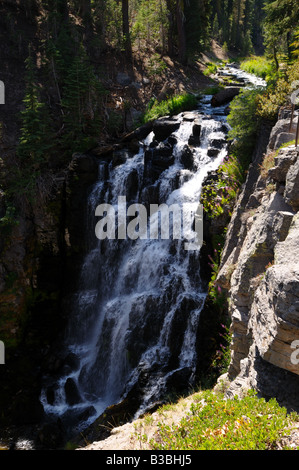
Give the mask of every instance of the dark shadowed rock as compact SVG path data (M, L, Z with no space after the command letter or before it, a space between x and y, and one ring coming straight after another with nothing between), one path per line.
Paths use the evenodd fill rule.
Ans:
M219 148L210 147L208 150L207 155L210 157L216 157L219 153L220 149L219 151Z
M162 141L166 139L168 137L176 130L180 127L180 122L176 120L168 118L163 117L155 121L155 122L153 126L153 131L155 135L155 137L158 141Z
M68 378L65 384L65 390L66 400L69 405L73 405L77 404L81 402L81 397L76 384L74 380L72 378Z
M212 98L211 103L213 107L221 106L225 104L230 102L234 97L238 95L240 91L240 87L227 87L214 95Z
M182 152L181 157L181 162L184 166L185 168L190 170L193 168L194 162L192 150L186 145L185 145Z

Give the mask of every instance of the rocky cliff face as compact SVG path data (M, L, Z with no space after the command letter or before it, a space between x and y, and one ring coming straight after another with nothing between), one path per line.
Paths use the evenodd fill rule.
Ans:
M289 408L299 410L299 367L296 354L299 337L299 265L298 261L299 249L299 148L288 144L295 136L295 124L289 130L290 120L288 113L284 111L271 132L265 155L259 150L249 170L246 182L237 202L228 230L217 283L228 291L232 339L230 366L227 375L220 377L220 382L228 379L228 395L239 393L248 388L254 388L264 396L273 397Z

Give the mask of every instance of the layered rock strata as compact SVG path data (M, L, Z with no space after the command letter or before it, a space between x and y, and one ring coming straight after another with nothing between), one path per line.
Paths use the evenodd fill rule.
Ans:
M272 129L266 152L261 163L253 162L247 176L247 180L241 193L228 228L226 243L223 252L217 283L228 292L232 339L230 367L227 374L219 379L219 384L228 379L227 395L239 393L245 389L254 388L266 397L275 397L285 405L292 409L299 409L299 362L297 353L299 345L299 213L299 148L292 144L281 146L282 142L294 139L295 122L293 128L289 128L290 120L282 117Z

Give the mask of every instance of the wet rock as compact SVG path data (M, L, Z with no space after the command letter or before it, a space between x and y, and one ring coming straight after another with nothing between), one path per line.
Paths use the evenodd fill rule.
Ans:
M201 121L200 119L196 119L195 121L194 119L194 123L192 127L192 135L199 138L201 133Z
M193 147L199 146L200 145L200 141L199 137L194 137L196 136L191 135L188 140L188 145L192 146Z
M141 126L127 134L121 139L121 142L126 143L126 142L130 142L132 140L140 140L145 139L152 130L153 125L153 121L149 121L149 122Z
M215 148L220 150L225 144L225 140L223 139L212 139L210 143L211 145L211 147Z
M63 415L62 414L61 420L65 429L66 429L66 433L70 430L83 423L96 414L96 410L93 405L89 405L81 407L80 407L67 410Z
M181 392L179 393L187 392L190 387L190 377L192 372L191 368L186 367L181 369L176 370L167 377L166 384L166 389L168 393L168 394Z
M170 146L171 145L172 148L177 144L178 140L176 136L174 135L170 135L167 140L167 142Z
M188 143L191 146L199 146L200 144L201 125L201 119L195 119L192 128L192 133L189 138Z
M219 151L219 148L210 147L207 152L207 155L210 157L216 157L219 153L220 149Z
M157 146L154 141L144 153L144 175L147 180L153 182L159 177L162 172L168 168L174 163L173 148L169 142L165 143L160 142Z
M112 162L112 166L115 167L122 164L126 162L127 157L125 152L121 150L113 152Z
M181 156L180 158L181 162L185 168L190 170L193 168L194 162L193 153L191 149L190 149L188 145L185 145L182 151Z
M218 181L219 177L218 172L213 170L209 171L208 171L207 175L204 180L203 182L203 186L210 185L210 184L216 182L214 181Z
M177 120L172 119L163 117L155 121L153 125L153 131L155 135L155 137L158 141L162 141L166 139L168 137L176 130L180 127L180 122Z
M194 112L187 112L183 113L183 121L191 122L195 120L197 118L198 114L195 110Z
M214 107L222 106L223 105L230 102L234 97L238 95L240 91L240 87L226 87L226 88L217 93L212 97L211 104Z
M65 391L66 399L67 403L72 406L73 405L80 403L82 400L79 391L75 382L74 379L73 379L69 377L66 382L64 387Z
M158 204L160 203L159 190L159 184L155 184L145 187L142 193L142 202L146 207L148 211L150 204Z
M47 386L46 395L47 402L49 405L53 405L55 401L56 391L58 388L58 386L56 385L52 385L48 387Z
M133 169L129 174L127 178L126 189L126 196L128 201L129 201L133 200L136 196L138 191L139 182L138 177L138 173L136 169Z
M78 356L75 353L71 352L65 357L64 364L67 368L68 367L73 371L78 369L80 365L80 360Z
M228 125L224 123L221 125L220 132L226 133L224 134L228 133L229 129L228 130Z

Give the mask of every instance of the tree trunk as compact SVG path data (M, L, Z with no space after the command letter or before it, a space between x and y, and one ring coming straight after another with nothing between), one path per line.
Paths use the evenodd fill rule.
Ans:
M91 0L81 0L80 5L80 15L83 20L84 23L90 23L91 19Z
M184 0L177 0L176 5L176 14L177 24L178 38L179 60L183 65L187 63L187 57L186 36L185 26L184 7Z
M91 0L81 0L80 3L80 15L82 19L84 27L84 39L86 43L86 45L88 45L92 38L93 34L93 28L91 10Z
M167 7L168 13L168 46L167 44L168 52L168 53L171 58L174 54L174 21L173 4L172 0L166 0Z
M273 48L273 56L275 63L277 72L279 69L279 64L277 56L276 46L274 43Z
M132 59L132 52L130 36L129 19L129 13L128 0L122 0L122 15L123 35L125 47L125 51L127 59L130 60Z

